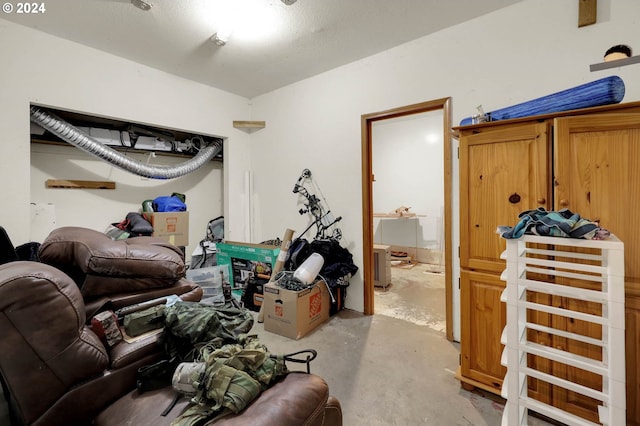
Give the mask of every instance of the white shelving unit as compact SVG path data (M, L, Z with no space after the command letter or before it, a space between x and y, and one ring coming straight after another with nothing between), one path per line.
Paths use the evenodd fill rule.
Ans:
M507 399L502 421L502 426L527 425L528 411L531 410L568 425L591 426L600 424L613 426L626 424L624 281L624 244L614 236L606 240L588 240L526 235L518 239L507 240L507 248L502 256L507 266L501 277L507 284L501 298L507 305L507 324L502 335L502 342L505 346L501 360L507 371L502 389L502 396ZM528 377L602 401L598 408L599 424L535 399L529 396ZM595 373L602 378L601 389L594 389L536 369L528 360L529 354ZM590 337L564 330L529 322L531 310L590 322L601 328L602 339ZM528 340L529 329L601 347L601 360L575 354ZM601 307L601 316L534 302L527 298L527 291L599 303ZM574 248L595 249L587 254ZM533 273L537 277L547 277L544 281L531 279ZM587 282L591 285L580 286L575 284ZM563 284L570 280L572 285Z

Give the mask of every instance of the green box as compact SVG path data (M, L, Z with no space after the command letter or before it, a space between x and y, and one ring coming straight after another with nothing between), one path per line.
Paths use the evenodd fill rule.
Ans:
M229 265L230 271L230 283L232 288L239 289L243 289L247 283L248 279L253 277L259 283L265 283L269 281L274 266L277 260L280 248L275 246L227 241L228 242L216 244L218 265Z

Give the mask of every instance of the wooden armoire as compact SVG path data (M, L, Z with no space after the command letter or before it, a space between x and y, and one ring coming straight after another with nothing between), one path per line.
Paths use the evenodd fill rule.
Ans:
M500 225L515 226L521 212L541 207L550 211L566 208L599 224L613 233L624 243L625 253L626 369L627 425L640 425L640 372L637 367L640 355L640 101L459 127L453 129L459 140L460 192L460 232L461 360L457 376L465 388L477 387L499 395L506 370L500 363L502 348L500 337L506 322L506 305L499 300L506 283L499 278L506 264L500 257L507 243L495 232ZM547 383L531 381L528 393L543 401L590 420L597 422L597 401L575 394L559 391ZM592 383L588 373L543 359L529 361L547 364L543 367L552 374L576 377L587 386L598 388L598 383ZM547 315L535 320L539 323L563 321L565 329L601 339L600 330L587 329L580 321ZM536 337L555 347L584 355L594 349L540 332ZM560 307L570 304L583 312L592 313L599 308L582 301L558 297L548 302Z

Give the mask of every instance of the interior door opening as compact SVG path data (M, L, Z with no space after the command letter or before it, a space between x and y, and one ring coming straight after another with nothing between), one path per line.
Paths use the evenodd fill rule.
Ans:
M432 183L438 185L437 192L442 195L443 202L442 211L437 214L431 209L431 216L441 216L440 231L442 235L440 239L445 244L435 250L422 250L423 240L431 237L424 237L423 227L438 227L437 223L428 224L426 219L420 219L429 215L422 213L430 208L422 206L421 212L406 211L412 216L411 221L389 222L390 226L415 226L415 251L409 248L414 257L426 256L430 253L441 252L443 258L436 262L441 263L445 286L445 307L446 315L445 328L447 340L453 340L452 313L451 259L451 182L450 97L380 112L363 115L361 120L362 130L362 160L363 210L364 300L365 314L370 315L374 313L375 292L374 287L375 270L374 253L375 240L380 238L380 217L385 218L389 205L382 205L383 212L374 211L374 162L373 158L374 144L374 127L381 129L403 117L410 119L421 114L441 111L442 127L441 125L442 137L437 139L442 141L442 168L442 177ZM394 202L393 197L385 197L385 203ZM429 151L418 150L424 156ZM386 150L392 149L383 141ZM412 230L406 230L406 235L411 235ZM376 223L374 228L374 216L377 216ZM400 205L396 207L412 207ZM388 219L395 215L389 214ZM413 199L419 203L423 201Z

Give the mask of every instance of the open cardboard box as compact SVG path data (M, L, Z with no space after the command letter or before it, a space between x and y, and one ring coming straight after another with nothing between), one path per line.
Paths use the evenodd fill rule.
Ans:
M263 308L264 312L264 330L297 340L301 338L328 320L330 307L329 290L323 280L317 280L312 287L299 291L294 291L281 288L272 282L265 285L264 290Z
M170 243L180 247L188 246L189 242L189 212L185 211L181 212L152 212L148 218L154 229L152 236L164 239Z

